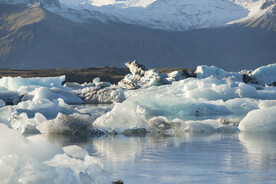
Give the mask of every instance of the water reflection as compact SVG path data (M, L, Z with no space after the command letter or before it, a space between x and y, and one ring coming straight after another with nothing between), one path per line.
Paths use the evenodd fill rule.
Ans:
M259 169L263 169L276 168L276 156L275 158L276 150L276 135L271 133L249 133L243 132L239 134L239 139L241 144L244 148L244 149L247 154L249 166L251 168Z
M272 134L251 134L247 133L225 134L200 134L180 133L178 134L150 134L140 137L126 137L122 135L97 137L85 137L81 138L77 137L56 135L42 135L50 141L62 147L73 144L79 145L88 151L92 155L100 159L105 164L105 169L111 176L113 180L121 179L127 183L224 183L268 183L276 181L276 136Z

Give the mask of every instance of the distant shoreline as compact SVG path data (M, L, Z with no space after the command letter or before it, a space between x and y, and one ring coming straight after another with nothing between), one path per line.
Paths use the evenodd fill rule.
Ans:
M66 77L64 83L67 82L75 82L79 83L92 82L93 78L100 77L102 81L106 81L111 83L114 84L118 82L126 76L130 72L128 68L122 68L110 67L106 66L104 67L87 68L77 69L63 69L59 68L55 69L34 69L26 70L4 69L0 69L0 78L5 77L16 77L20 76L24 78L37 77L52 77L65 75ZM176 68L159 68L158 70L161 72L168 73L173 71L182 70L190 70L192 69Z

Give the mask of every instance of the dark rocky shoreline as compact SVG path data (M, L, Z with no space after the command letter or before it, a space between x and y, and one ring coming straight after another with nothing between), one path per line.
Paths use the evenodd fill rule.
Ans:
M5 77L16 77L20 76L24 78L37 77L52 77L64 75L66 76L64 83L69 82L75 82L79 83L92 82L93 78L100 77L102 81L107 81L113 84L117 83L125 77L130 72L128 68L120 68L104 66L104 67L91 68L73 69L63 69L59 68L55 69L44 69L22 70L0 69L0 78ZM187 70L183 68L160 68L159 71L162 72L167 73L178 70Z

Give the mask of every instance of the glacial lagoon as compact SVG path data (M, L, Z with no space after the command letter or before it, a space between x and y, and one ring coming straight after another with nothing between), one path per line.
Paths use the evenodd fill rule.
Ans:
M0 81L0 183L10 184L29 183L52 183L57 184L64 183L73 184L80 183L106 184L120 179L126 183L276 183L276 151L275 138L276 126L275 122L276 116L276 64L260 67L253 71L227 72L214 66L199 66L195 72L176 71L168 74L159 72L155 70L147 70L135 61L126 64L132 73L127 75L116 85L112 85L108 82L102 82L99 78L95 78L92 83L68 83L61 85L66 76L41 78L2 77Z

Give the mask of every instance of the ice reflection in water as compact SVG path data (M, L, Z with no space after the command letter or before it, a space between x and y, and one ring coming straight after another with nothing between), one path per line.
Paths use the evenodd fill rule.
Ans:
M121 179L126 183L272 183L276 182L276 135L270 134L260 134L239 133L235 134L201 134L155 135L149 134L143 137L126 137L122 135L102 137L90 137L81 139L58 136L60 137L48 136L49 140L60 146L66 146L72 144L76 144L84 148L92 155L96 156L104 163L106 172L109 172L113 180Z

